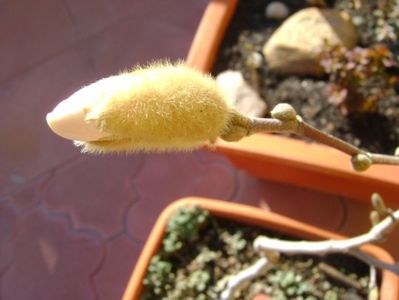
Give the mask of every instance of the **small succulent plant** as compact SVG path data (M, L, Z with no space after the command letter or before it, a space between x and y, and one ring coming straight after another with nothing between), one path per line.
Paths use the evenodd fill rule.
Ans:
M168 224L165 238L163 242L163 249L168 253L172 253L181 249L181 248L185 243L194 241L198 236L200 230L206 223L208 219L209 214L208 212L197 207L193 206L194 207L185 207L179 210L174 217L170 220Z
M399 37L399 2L396 0L352 0L348 1L339 1L337 8L345 10L350 14L360 36L360 42L364 45L378 43L389 43L396 42Z
M332 46L330 51L323 54L321 63L327 73L330 77L330 83L327 90L328 98L329 102L339 107L342 113L346 114L350 112L367 112L376 110L376 106L377 102L388 96L393 90L394 85L398 82L398 77L389 73L388 68L394 67L396 63L390 50L383 45L375 45L374 47L368 48L357 47L351 50L341 46Z

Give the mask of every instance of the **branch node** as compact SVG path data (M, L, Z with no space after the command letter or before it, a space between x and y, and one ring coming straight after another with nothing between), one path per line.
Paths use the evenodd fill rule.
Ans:
M295 110L290 104L284 103L280 103L275 106L271 112L271 116L276 119L283 121L296 121L296 118L297 114Z
M359 154L354 155L351 160L353 169L358 172L362 172L365 171L371 166L372 162L371 157L370 159L369 155L363 153L359 153Z

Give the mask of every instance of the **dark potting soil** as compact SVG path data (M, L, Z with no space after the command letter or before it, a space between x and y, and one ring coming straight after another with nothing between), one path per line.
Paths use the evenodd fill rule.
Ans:
M272 1L266 0L251 0L249 1L239 1L236 12L226 33L220 49L212 72L215 76L219 73L228 69L241 71L246 79L259 93L270 109L280 102L290 103L304 119L307 122L319 129L336 136L368 151L389 154L393 154L399 143L399 88L395 90L393 94L378 102L376 111L367 113L351 113L347 115L342 115L337 107L329 103L325 92L328 85L328 77L319 78L279 75L269 70L264 60L259 68L254 69L248 62L249 56L254 52L262 53L262 47L282 22L267 19L264 14L266 5ZM374 43L373 36L375 29L370 25L365 27L364 24L372 24L376 0L365 1L370 5L361 10L354 10L351 6L349 0L342 0L338 1L326 1L331 7L335 5L353 16L364 18L363 25L358 27L360 37L359 45L365 47ZM282 1L288 5L291 14L302 8L309 7L308 1L299 0ZM387 45L393 50L394 56L398 55L398 47L392 43Z
M144 283L144 289L140 299L145 300L153 299L174 300L218 300L224 288L229 275L234 275L251 265L260 258L251 245L253 240L260 235L295 241L294 237L212 216L205 211L197 207L178 211L174 217L173 226L169 225L161 248L150 264ZM319 299L343 299L352 300L367 299L369 266L351 256L338 254L321 257L297 255L291 256L281 255L279 261L274 263L266 273L254 279L241 290L236 300L250 300L256 295L262 293L279 300L298 299L314 300ZM344 277L355 283L349 284L338 276L332 276L323 268L326 264L333 267ZM205 216L199 225L196 221L199 215ZM165 251L171 247L177 248L172 251Z

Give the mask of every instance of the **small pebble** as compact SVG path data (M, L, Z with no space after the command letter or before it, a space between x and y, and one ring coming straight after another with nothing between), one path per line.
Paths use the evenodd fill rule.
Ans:
M248 62L252 67L257 68L261 67L263 60L263 55L258 52L253 52L249 55L248 60Z
M270 19L281 20L286 18L289 14L289 10L287 6L282 2L278 1L273 1L266 6L265 13L266 18Z

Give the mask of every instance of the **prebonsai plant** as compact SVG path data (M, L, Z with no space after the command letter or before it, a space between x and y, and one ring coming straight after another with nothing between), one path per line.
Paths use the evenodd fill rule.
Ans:
M256 118L244 116L234 109L211 77L189 68L182 64L158 63L134 71L103 79L83 88L59 104L47 117L47 122L53 131L63 137L73 140L85 152L103 153L116 152L193 150L207 144L211 147L219 137L226 141L236 141L256 132L292 133L302 135L342 151L350 156L353 168L359 172L367 169L373 164L399 164L398 149L395 156L370 153L316 129L302 120L289 104L279 104L271 112L271 118ZM222 299L232 299L235 290L244 282L269 265L277 253L302 253L323 254L331 252L346 252L372 265L387 269L399 275L398 267L375 260L358 249L364 244L381 240L399 220L399 212L386 209L380 197L374 195L373 200L375 211L372 215L374 226L368 233L348 240L317 242L295 242L272 239L260 235L254 242L255 250L262 254L256 264L239 273L229 281L222 295Z
M271 118L247 117L235 110L211 77L180 64L175 65L158 63L145 68L139 68L131 72L103 79L85 87L57 105L55 109L47 115L47 122L54 132L67 139L75 140L76 145L82 147L83 152L92 152L96 153L109 152L158 151L189 150L195 149L207 144L212 145L219 138L228 141L238 141L244 137L258 132L291 133L304 136L337 149L351 156L352 165L356 171L364 171L374 164L399 164L399 157L366 152L348 143L320 131L306 123L302 119L290 105L282 103L276 106L271 112Z

